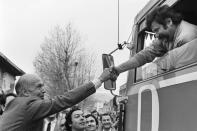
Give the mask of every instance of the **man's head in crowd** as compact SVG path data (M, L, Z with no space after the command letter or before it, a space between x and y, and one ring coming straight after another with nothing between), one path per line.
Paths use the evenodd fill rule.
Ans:
M66 131L66 129L65 125L66 119L64 118L63 117L60 121L60 131Z
M96 131L98 128L98 122L97 118L93 115L91 114L89 114L85 116L86 120L86 131Z
M98 119L99 115L99 113L95 110L94 110L90 113L93 115Z
M24 97L25 95L25 97L30 96L34 96L38 97L42 99L44 99L44 95L45 91L43 87L44 87L44 86L43 82L39 76L31 74L26 74L22 76L21 76L17 82L15 88L17 95L20 96Z
M152 30L152 32L156 33L156 37L160 39L167 39L169 41L173 41L174 37L177 27L180 23L182 20L182 15L176 12L170 7L167 5L163 5L165 6L158 7L153 10L148 16L147 14L146 20L147 28L148 26L149 30Z
M113 121L115 121L116 117L116 113L117 112L113 111L111 112L110 113L111 118L112 116Z
M112 119L110 115L111 114L106 113L104 115L103 113L100 117L101 122L102 124L102 128L106 130L109 130L112 126Z
M66 116L66 121L65 125L67 130L70 131L84 131L86 126L86 123L83 111L82 110L78 108L73 108L75 109L71 109L70 111Z

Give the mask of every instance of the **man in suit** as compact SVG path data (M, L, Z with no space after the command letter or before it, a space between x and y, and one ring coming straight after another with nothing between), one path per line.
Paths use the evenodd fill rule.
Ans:
M45 118L43 127L43 131L56 131L54 130L55 128L57 119L56 118L57 114L54 114L50 116L46 118Z
M54 131L66 131L65 125L66 119L65 118L66 114L65 113L67 112L63 111L59 113L58 113L56 121L56 125L55 126Z
M6 102L5 107L3 114L0 119L0 131L42 131L43 129L43 119L53 114L57 113L78 103L92 94L95 93L97 88L100 87L103 82L111 78L112 78L112 74L111 74L109 69L105 69L98 79L96 79L83 85L68 92L63 95L60 95L53 98L55 99L44 99L43 100L45 91L44 92L43 86L44 86L43 82L39 76L31 74L26 74L20 77L18 81L15 86L15 89L18 96L9 101L9 103Z

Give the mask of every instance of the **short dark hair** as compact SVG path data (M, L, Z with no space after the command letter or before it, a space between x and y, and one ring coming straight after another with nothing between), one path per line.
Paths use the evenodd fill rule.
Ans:
M86 118L93 117L95 119L96 125L98 125L98 121L96 117L95 116L91 114L88 114L84 117Z
M146 16L146 25L149 30L151 30L151 25L154 20L156 22L163 25L164 26L166 26L165 20L167 19L165 18L171 18L173 23L173 24L178 25L181 21L183 19L180 13L176 12L170 7L168 5L164 5L160 7L157 7Z
M99 116L99 112L96 111L98 110L94 110L90 113L93 115L93 113L97 113L98 117Z
M110 116L111 121L113 121L113 120L112 116L108 113L103 113L105 114L101 114L100 117L100 121L102 121L102 117L105 116Z
M99 113L95 110L94 109L91 113L91 114L95 113Z
M76 107L74 108L73 108L67 113L69 114L66 114L65 120L66 118L65 126L67 131L71 131L71 126L70 126L72 123L72 114L74 111L81 110L80 108Z

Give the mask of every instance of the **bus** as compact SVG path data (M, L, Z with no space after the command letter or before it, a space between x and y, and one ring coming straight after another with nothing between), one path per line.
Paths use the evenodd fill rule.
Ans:
M162 57L161 58L157 58L152 62L135 69L129 70L128 73L125 91L128 98L127 103L125 103L124 114L121 120L121 127L119 131L197 131L197 41L196 39L191 42L187 43L183 46L179 47L182 52L181 54L176 54L176 49L174 49ZM196 25L197 25L197 0L150 0L140 12L136 15L133 28L132 40L131 44L135 47L130 51L130 57L131 57L141 50L148 46L154 38L153 34L147 28L145 22L145 18L147 14L157 7L166 4L170 6L175 10L179 12L183 15L184 20Z

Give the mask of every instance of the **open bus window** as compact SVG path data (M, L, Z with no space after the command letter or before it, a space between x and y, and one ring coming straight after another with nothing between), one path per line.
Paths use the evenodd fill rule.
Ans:
M162 58L153 62L156 63L158 68L158 71L164 69L166 70L164 71L169 71L175 69L191 64L195 62L197 62L197 48L196 44L197 42L197 38L185 44L180 47L174 49L168 52L165 56L161 57ZM163 72L159 72L157 73L161 73Z
M148 63L137 69L138 81L146 79L157 75L163 73L167 71L169 71L197 62L197 48L196 44L197 42L197 38L185 44L180 47L174 49L166 53L164 56L155 58L156 59L152 61L154 62ZM145 48L151 44L151 43L154 39L154 37L152 37L148 35L148 36L145 37L144 42L144 48ZM142 79L139 79L140 78Z
M136 82L142 80L143 80L152 76L158 75L157 74L157 69L156 64L152 63L148 63L146 64L141 67L137 68L136 78ZM144 39L142 41L143 46L142 50L151 45L151 44L155 38L154 33L148 31L144 31L144 35L140 38Z
M149 63L148 63L142 66L142 79L144 79L157 75L157 65L153 62ZM145 32L145 36L143 42L144 40L144 45L143 49L144 49L149 46L150 46L153 41L154 39L155 41L154 33L146 31ZM157 59L156 57L155 60Z
M142 78L137 80L143 80L162 73L169 71L197 62L197 48L196 44L197 42L197 38L185 44L180 47L174 49L166 53L164 56L155 58L154 62L148 63L137 69L137 72L138 78ZM145 46L146 47L146 42L151 42L152 39L146 38L145 36L145 42L144 40Z
M136 73L135 82L137 82L151 77L165 72L168 71L182 67L192 63L197 62L197 46L194 44L197 43L197 42L196 38L195 40L189 42L180 47L174 49L165 54L163 57L157 58L152 62L144 65L141 67L137 68ZM197 25L197 21L196 18L197 14L196 5L197 1L195 0L187 1L189 0L181 0L174 4L173 7L174 9L181 13L185 21L189 22L193 24ZM139 49L137 51L138 53L141 49L142 50L151 44L155 37L151 37L151 31L150 33L147 31L143 31L147 28L144 25L145 21L141 21L139 24L138 41L138 45ZM162 4L166 4L165 2Z

